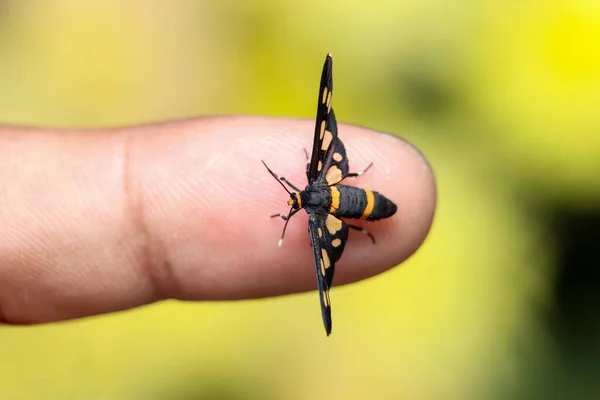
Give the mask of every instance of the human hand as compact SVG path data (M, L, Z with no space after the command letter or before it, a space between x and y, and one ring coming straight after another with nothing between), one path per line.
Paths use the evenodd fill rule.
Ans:
M314 121L305 120L246 117L215 117L125 128L87 131L67 131L0 127L0 322L14 324L43 323L123 310L168 298L187 300L225 300L271 296L316 289L316 282L305 213L300 213L290 222L282 249L277 244L283 224L280 219L269 219L269 215L287 210L287 194L274 182L259 160L264 159L271 168L303 188L306 183L303 148L310 148ZM436 200L435 184L430 168L416 149L400 139L363 128L339 124L339 129L353 171L374 162L374 167L355 181L345 183L379 191L398 205L397 214L387 220L364 225L377 238L377 245L362 235L351 233L346 249L336 268L334 286L367 278L401 263L419 247L431 226Z

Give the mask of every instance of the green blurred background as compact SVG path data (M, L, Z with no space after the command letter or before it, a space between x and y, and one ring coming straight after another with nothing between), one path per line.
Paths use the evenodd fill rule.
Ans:
M423 247L402 267L364 282L334 289L336 329L330 339L324 336L314 293L246 302L207 304L163 303L123 313L37 327L0 327L0 399L460 399L585 399L600 396L600 178L600 1L508 1L380 0L367 3L349 0L258 1L144 1L0 0L0 122L5 123L79 127L135 124L189 116L230 113L314 117L317 86L324 55L332 51L335 60L336 112L339 120L397 134L417 145L430 160L438 181L439 205L434 225Z

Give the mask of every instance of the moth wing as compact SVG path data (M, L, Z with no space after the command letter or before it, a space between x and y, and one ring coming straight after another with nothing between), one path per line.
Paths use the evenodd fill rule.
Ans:
M317 181L321 182L325 181L329 185L333 185L339 182L348 175L348 164L344 145L338 137L337 124L334 112L332 106L333 86L332 73L332 59L331 54L328 54L323 67L319 91L317 111L312 153L307 169L307 177L309 185Z
M331 312L331 305L329 293L333 280L335 268L335 264L342 255L348 235L348 227L343 221L330 214L322 215L311 213L309 216L309 231L314 255L314 259L323 321L327 335L329 335L332 327Z
M342 180L347 177L349 170L348 161L344 144L338 137L337 126L334 112L332 109L329 117L328 130L325 131L320 150L323 157L318 181L324 181L330 186L337 184Z

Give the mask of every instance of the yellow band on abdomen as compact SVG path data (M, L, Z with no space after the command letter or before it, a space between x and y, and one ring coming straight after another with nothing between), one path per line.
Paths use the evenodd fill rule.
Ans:
M364 220L368 218L371 214L373 210L375 201L373 192L367 189L364 189L367 199L367 203L362 215L362 216L359 218Z

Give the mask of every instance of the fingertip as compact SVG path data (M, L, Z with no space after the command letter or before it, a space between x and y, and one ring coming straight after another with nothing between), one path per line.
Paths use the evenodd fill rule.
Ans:
M286 208L289 197L260 164L268 165L300 187L306 181L304 148L311 147L314 121L295 119L246 117L214 117L97 132L93 136L80 134L52 135L52 148L34 140L22 144L32 154L31 165L43 166L23 176L16 190L6 193L5 201L19 211L6 216L0 231L10 232L12 247L0 247L0 310L0 320L31 323L52 321L126 309L156 300L156 288L168 279L169 297L191 300L211 300L262 297L314 289L314 260L309 244L306 215L300 212L289 225L285 237L286 247L281 252L283 224L267 216ZM421 245L431 225L436 204L435 181L427 162L413 146L393 136L359 127L339 124L339 129L353 172L373 162L369 170L348 184L378 191L399 206L393 218L363 225L377 238L375 246L362 235L352 235L336 270L335 285L370 277L401 263ZM64 212L64 199L70 200L68 213ZM38 192L43 193L44 202L37 202ZM134 147L124 153L125 142ZM48 167L47 159L60 160ZM106 168L106 159L112 160L112 168ZM8 154L5 161L10 165L12 155ZM54 176L50 185L45 177ZM52 214L52 219L38 217ZM20 260L18 265L6 260ZM7 187L15 182L2 182Z
M362 235L352 236L336 271L336 284L348 283L377 274L401 263L417 250L424 240L432 224L436 203L435 179L427 161L413 145L395 135L375 131L362 127L339 124L339 134L345 145L352 172L369 168L365 173L355 178L349 178L343 183L377 191L389 198L397 205L397 213L389 219L370 223L358 223L372 232L377 239L375 252L371 240L365 242ZM278 176L284 176L301 188L306 181L305 158L302 149L311 147L314 122L309 120L274 118L240 117L223 121L219 128L228 132L227 140L246 140L249 146L255 146L252 150L239 155L233 162L237 164L236 170L244 169L249 175L232 183L237 187L243 188L245 203L239 206L240 217L250 221L245 234L257 238L263 236L266 244L254 250L261 252L263 265L255 267L260 271L280 271L281 265L290 264L292 260L302 264L304 273L286 272L293 280L280 275L279 288L271 287L268 279L257 287L256 291L270 294L311 289L314 285L314 274L309 266L312 262L310 249L306 245L307 239L305 218L295 217L288 226L285 253L274 251L281 246L269 246L269 238L275 238L281 234L282 226L274 221L262 223L253 216L270 214L283 206L289 195L273 183L268 173L254 170L250 167L257 159L266 160ZM223 132L215 132L216 136L224 138Z

